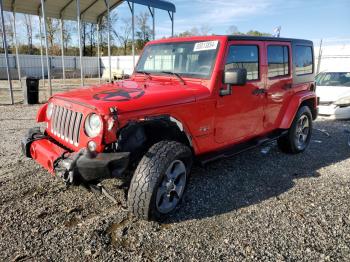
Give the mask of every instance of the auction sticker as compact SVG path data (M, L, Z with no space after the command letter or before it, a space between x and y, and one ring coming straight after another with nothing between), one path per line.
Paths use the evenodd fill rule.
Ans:
M199 51L211 50L215 50L217 48L218 42L219 41L208 41L204 42L199 42L194 45L194 50L193 50L194 52Z

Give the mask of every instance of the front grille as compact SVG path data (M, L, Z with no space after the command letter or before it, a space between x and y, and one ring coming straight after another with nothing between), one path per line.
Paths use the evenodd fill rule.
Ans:
M51 121L51 131L54 135L76 146L79 146L80 129L82 122L83 114L78 112L73 111L62 106L54 105Z

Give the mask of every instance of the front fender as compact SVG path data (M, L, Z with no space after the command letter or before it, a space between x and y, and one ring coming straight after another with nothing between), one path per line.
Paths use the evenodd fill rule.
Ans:
M316 109L317 105L317 98L315 93L310 91L304 91L294 94L294 95L290 101L288 106L284 114L284 116L281 122L280 127L282 129L289 129L301 104L305 101L310 100L312 100L315 108L310 108L312 109Z

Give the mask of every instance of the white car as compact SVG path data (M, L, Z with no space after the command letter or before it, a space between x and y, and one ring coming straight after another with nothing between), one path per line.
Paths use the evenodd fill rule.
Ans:
M316 86L317 84L316 93L320 99L319 106L319 115L332 119L350 119L350 72L322 72L316 76Z

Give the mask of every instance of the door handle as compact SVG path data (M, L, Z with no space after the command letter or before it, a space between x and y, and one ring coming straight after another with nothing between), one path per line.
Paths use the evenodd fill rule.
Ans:
M266 91L267 90L258 88L254 90L253 90L252 94L257 95L261 95L266 93Z

